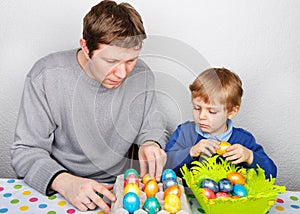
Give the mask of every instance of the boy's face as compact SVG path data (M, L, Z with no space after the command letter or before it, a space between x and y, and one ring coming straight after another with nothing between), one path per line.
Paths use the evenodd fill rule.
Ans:
M99 82L105 87L110 89L112 88L116 88L122 84L122 83L127 77L133 69L137 61L141 49L129 48L131 49L125 48L120 47L101 44L99 49L94 51L93 56L90 60L88 64L88 71L93 78Z
M192 99L193 109L193 117L195 122L201 130L202 131L207 133L213 136L219 135L227 130L227 119L229 118L230 114L225 110L225 106L216 101L214 105L213 105L205 103L199 98L194 98Z

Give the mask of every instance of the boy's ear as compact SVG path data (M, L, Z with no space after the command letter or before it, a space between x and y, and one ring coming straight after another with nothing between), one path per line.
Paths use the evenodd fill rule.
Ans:
M236 106L232 108L232 109L228 114L228 119L233 119L238 113L240 109L240 106Z
M80 44L82 51L83 52L85 57L88 59L90 58L89 55L89 50L87 46L86 45L86 40L84 39L80 39Z

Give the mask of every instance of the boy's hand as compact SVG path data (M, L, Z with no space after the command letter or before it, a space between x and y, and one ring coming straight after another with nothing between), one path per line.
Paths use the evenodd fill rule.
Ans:
M227 161L232 161L232 164L238 164L244 162L250 165L253 161L253 151L245 147L240 144L235 144L233 145L232 145L225 150L228 151L224 154L223 155L224 159L225 157Z
M202 139L190 149L190 153L191 157L199 157L201 155L205 155L209 157L216 153L216 148L218 148L219 142L217 140L209 139Z

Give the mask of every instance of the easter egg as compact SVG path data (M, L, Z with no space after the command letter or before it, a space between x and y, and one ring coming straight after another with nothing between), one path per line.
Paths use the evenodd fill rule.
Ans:
M124 189L124 195L128 193L129 192L133 192L137 194L139 197L140 195L140 190L138 186L136 184L130 183L129 185L128 183Z
M148 173L144 175L142 179L142 183L145 185L148 181L153 179L150 175L149 173Z
M202 180L202 181L200 185L201 188L208 188L210 189L215 193L219 192L219 187L218 185L214 180L210 179L206 179Z
M230 180L231 181L233 185L238 184L244 185L245 183L245 179L243 175L238 172L230 172L227 177L229 181Z
M139 209L140 205L140 201L139 197L136 193L132 192L128 192L128 193L124 195L123 202L123 208L129 212L129 214L133 214L135 211Z
M223 192L227 193L232 191L233 186L231 181L226 178L221 179L218 183L219 187L219 191L222 192Z
M178 184L177 180L176 180L172 178L166 178L163 183L163 190L165 191L168 187L173 186L177 185L175 186L177 186Z
M154 196L155 196L155 195L159 190L158 184L157 183L155 179L151 179L153 180L148 181L144 187L144 189L143 189L147 197Z
M215 199L216 197L215 193L209 188L203 188L204 191L201 193L203 194L209 199Z
M178 185L174 185L169 187L164 191L164 199L167 195L172 194L174 194L178 196L180 199L181 194L181 190L179 186Z
M175 170L169 169L165 169L162 174L161 182L162 180L162 183L165 179L170 178L172 178L176 180L177 177L175 172L173 171Z
M145 202L144 201L143 209L149 214L157 214L157 212L161 210L161 207L159 201L158 202L157 198L150 196L152 197L147 198Z
M133 174L137 177L139 177L139 176L138 172L134 169L132 168L130 168L126 170L124 174L124 179L126 179L128 175Z
M131 175L128 175L126 179L124 181L124 187L125 189L126 185L130 183L134 183L134 184L138 185L139 188L139 181L138 177L133 174L129 174Z
M241 184L237 184L233 186L233 195L243 197L247 196L247 192L246 188L242 185Z
M217 193L216 194L216 198L231 198L231 196L227 193L223 192L219 192Z
M228 142L224 141L223 141L219 143L219 147L221 148L216 149L216 153L220 155L224 155L222 154L226 153L226 149L230 146L232 145Z
M172 214L174 214L179 211L180 211L181 207L181 205L179 197L176 195L174 195L170 194L172 195L167 195L165 199L164 200L164 209L168 212Z

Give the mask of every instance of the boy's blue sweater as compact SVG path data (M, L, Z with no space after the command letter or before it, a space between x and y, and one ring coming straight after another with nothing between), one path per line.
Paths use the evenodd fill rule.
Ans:
M165 150L167 153L168 160L167 158L166 168L171 168L175 171L178 176L181 176L180 169L185 163L189 167L191 166L191 162L195 160L199 160L199 158L192 158L190 155L190 151L191 147L199 142L203 137L195 131L195 126L196 128L195 122L188 121L178 126L177 128L170 138L166 146ZM262 146L256 143L254 136L249 132L243 129L233 127L233 130L228 142L232 144L240 144L249 149L253 151L254 159L251 165L244 163L239 165L248 168L257 168L257 164L263 169L265 170L265 174L268 179L271 174L274 179L277 174L277 168L275 164L268 156L264 151Z

